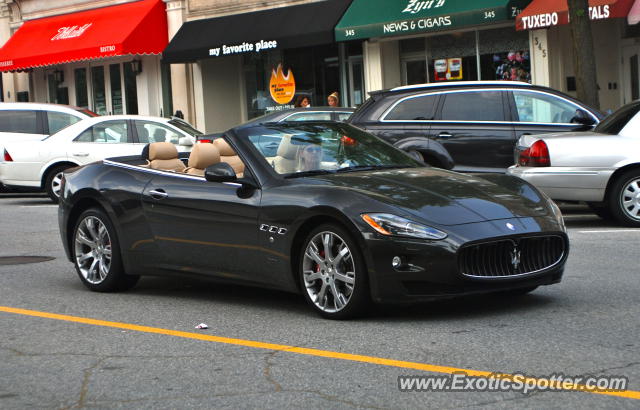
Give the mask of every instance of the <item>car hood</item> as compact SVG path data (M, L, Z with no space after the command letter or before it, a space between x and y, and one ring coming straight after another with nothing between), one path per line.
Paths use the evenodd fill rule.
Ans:
M528 184L522 180L501 174L488 174L481 176L473 176L432 168L411 168L394 170L353 172L316 177L336 186L355 191L372 199L400 208L406 213L414 215L426 221L441 225L454 225L501 219L541 216L548 214L547 200Z

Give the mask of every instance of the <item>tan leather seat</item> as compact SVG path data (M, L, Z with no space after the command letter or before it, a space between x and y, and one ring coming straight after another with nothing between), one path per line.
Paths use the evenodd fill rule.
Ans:
M298 164L298 155L299 145L295 145L291 143L291 136L288 135L283 137L278 148L277 155L273 160L272 164L276 172L280 174L286 174L295 172Z
M190 153L188 164L189 166L185 171L187 174L200 176L204 176L206 168L212 165L214 165L220 162L220 153L217 147L209 143L196 143Z
M218 138L213 141L213 145L217 147L220 153L220 162L224 162L229 164L234 170L238 178L242 178L245 169L245 165L237 154L229 144L222 138Z
M147 151L148 153L148 166L152 169L178 172L182 172L186 168L183 162L178 157L178 152L176 146L168 142L157 142L155 143L150 143L143 151L143 157Z

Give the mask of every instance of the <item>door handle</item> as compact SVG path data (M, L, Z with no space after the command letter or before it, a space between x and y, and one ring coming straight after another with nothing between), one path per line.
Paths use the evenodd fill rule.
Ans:
M72 156L85 157L86 157L90 154L86 152L76 152L72 154L74 155Z
M168 197L168 194L162 189L154 189L149 192L150 196L155 199L158 200L164 199L164 198Z
M451 133L447 132L442 132L436 136L439 138L450 138L454 136Z

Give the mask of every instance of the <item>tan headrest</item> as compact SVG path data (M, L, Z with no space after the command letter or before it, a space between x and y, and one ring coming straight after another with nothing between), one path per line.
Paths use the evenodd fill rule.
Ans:
M231 146L222 138L218 138L213 141L214 145L219 149L220 155L225 156L232 156L237 155Z
M291 136L286 136L282 138L282 139L278 148L277 155L289 159L296 159L297 151L298 153L299 146L291 143Z
M178 152L176 147L174 144L167 142L158 142L149 144L149 161L160 160L165 160L178 158Z
M193 148L190 154L188 162L190 168L194 168L203 169L220 162L220 153L217 147L212 144L208 143L196 143Z

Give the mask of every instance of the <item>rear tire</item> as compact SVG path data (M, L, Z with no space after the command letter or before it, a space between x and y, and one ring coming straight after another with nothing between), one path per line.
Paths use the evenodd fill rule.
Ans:
M65 165L61 165L53 168L48 172L45 181L45 190L50 198L54 203L58 203L61 192L61 180L63 172L67 169L71 168L71 166Z
M74 227L71 246L72 258L77 272L83 284L92 291L103 292L110 292L126 290L134 286L140 278L136 275L127 275L123 267L118 239L113 224L105 212L97 208L92 208L83 212L78 219Z
M308 234L300 251L298 274L302 291L306 300L318 314L327 319L348 319L362 315L369 304L369 291L367 271L360 249L345 229L335 224L324 224L314 229Z
M635 169L624 173L615 180L611 188L611 192L609 196L609 209L614 218L623 225L633 227L640 227L640 169Z

